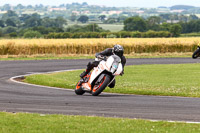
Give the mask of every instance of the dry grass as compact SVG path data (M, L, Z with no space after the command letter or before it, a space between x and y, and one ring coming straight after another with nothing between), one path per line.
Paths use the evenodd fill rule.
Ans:
M196 46L199 42L200 38L127 38L125 39L4 39L0 40L0 55L26 55L49 54L93 54L100 51L104 50L106 48L113 47L114 44L120 44L124 46L125 52L125 54L146 53L172 53L176 52L179 53L192 52L195 50Z

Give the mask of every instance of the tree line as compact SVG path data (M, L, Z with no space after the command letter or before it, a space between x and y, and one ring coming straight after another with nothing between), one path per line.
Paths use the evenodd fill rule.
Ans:
M67 20L62 17L51 18L47 17L41 17L38 13L30 14L24 14L20 15L20 16L10 9L7 13L3 14L0 20L0 36L9 37L23 37L27 38L38 37L47 37L51 33L69 33L72 38L74 33L78 33L82 34L86 32L90 33L95 32L94 34L103 32L108 34L102 37L125 37L127 36L123 36L117 35L122 32L114 33L104 29L100 27L96 24L89 24L82 26L79 25L67 26ZM153 16L146 19L141 17L137 16L126 18L121 18L118 20L123 20L124 27L123 32L127 32L128 35L131 32L137 32L142 34L138 36L131 35L127 37L154 37L157 35L157 37L162 36L157 33L160 31L165 31L166 33L170 33L170 35L164 35L161 37L170 37L168 36L176 37L183 33L191 33L200 31L200 18L191 15L189 16L194 18L189 21L181 21L174 23L173 21L169 22L164 21L158 16ZM79 17L79 21L82 23L85 23L90 19L85 15ZM106 19L101 14L100 19L102 20ZM154 35L146 35L150 33ZM98 35L99 38L102 35ZM155 34L153 33L155 30ZM77 38L81 38L80 36ZM85 35L80 35L83 36Z

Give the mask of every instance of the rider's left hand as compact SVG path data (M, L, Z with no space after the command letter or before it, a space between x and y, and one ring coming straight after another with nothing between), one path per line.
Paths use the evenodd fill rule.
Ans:
M123 71L120 73L121 77L124 73L124 71Z

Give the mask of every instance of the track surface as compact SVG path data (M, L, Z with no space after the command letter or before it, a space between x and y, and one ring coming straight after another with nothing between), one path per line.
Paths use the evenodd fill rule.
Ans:
M82 96L78 96L71 90L60 90L43 87L39 87L26 85L15 83L9 80L13 76L39 72L46 72L53 71L86 68L87 62L93 60L44 60L42 61L0 61L0 111L15 112L28 112L47 113L54 114L54 113L74 115L89 115L98 116L115 117L138 118L146 119L161 120L183 121L187 121L200 122L200 98L167 97L157 96L128 95L124 95L110 94L104 93L97 97L92 96L88 94ZM127 59L127 65L152 64L170 64L193 63L200 63L199 59L194 60L190 58L163 58L159 59Z

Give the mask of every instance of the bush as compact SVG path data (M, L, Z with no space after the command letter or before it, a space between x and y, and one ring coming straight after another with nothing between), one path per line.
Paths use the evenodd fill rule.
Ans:
M28 31L24 33L24 38L39 38L43 36L37 31Z
M17 33L15 32L13 32L9 34L9 36L14 38L17 37Z
M119 32L120 38L130 38L131 36L131 32L124 31L120 31L122 32Z
M71 33L65 32L66 33L62 33L62 38L71 38Z
M107 38L117 38L117 36L113 34L109 34L108 36L107 34Z
M131 35L131 37L136 38L140 38L142 36L141 32L137 31L136 32L132 32Z
M56 38L54 39L59 38L142 38L140 37L147 38L164 37L170 37L171 35L171 33L167 31L155 31L149 30L151 31L143 32L136 31L134 32L129 32L125 31L117 32L79 32L71 33L67 32L61 33L49 33L49 34L44 37L46 38Z

